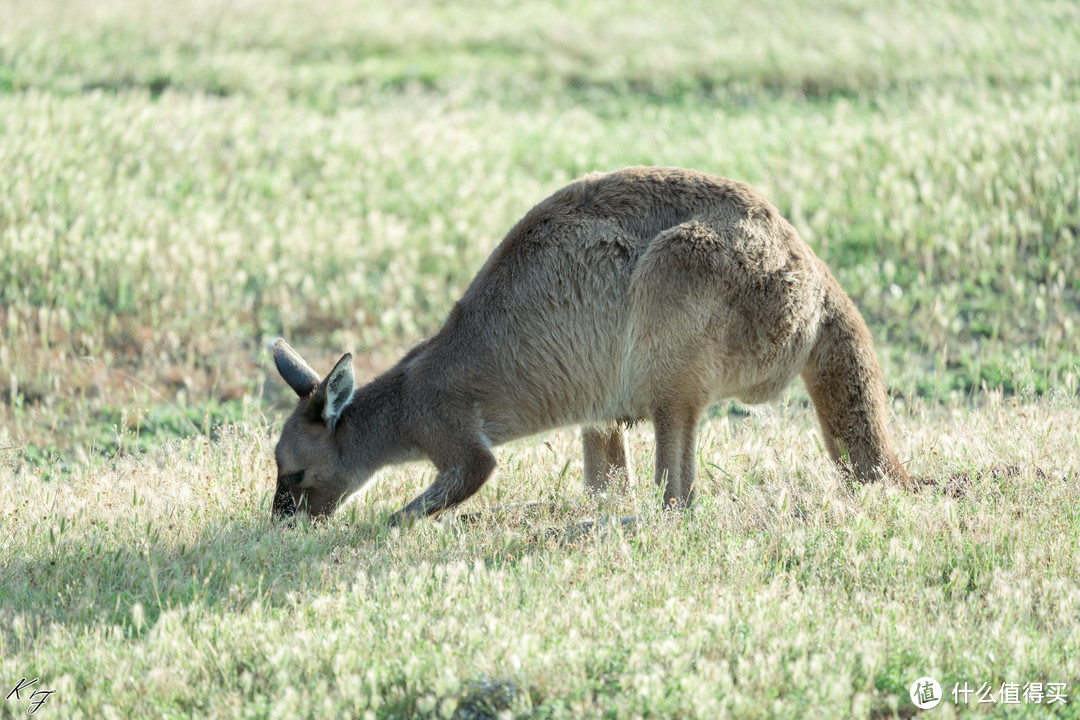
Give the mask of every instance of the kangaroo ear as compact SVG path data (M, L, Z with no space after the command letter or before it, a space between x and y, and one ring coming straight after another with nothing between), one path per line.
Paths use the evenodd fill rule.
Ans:
M299 397L303 398L312 394L319 387L320 379L311 367L280 337L274 344L274 358L276 366L281 376Z
M352 399L355 383L351 354L345 354L338 362L330 373L318 387L313 403L313 408L321 408L321 419L332 428L336 425L343 411Z

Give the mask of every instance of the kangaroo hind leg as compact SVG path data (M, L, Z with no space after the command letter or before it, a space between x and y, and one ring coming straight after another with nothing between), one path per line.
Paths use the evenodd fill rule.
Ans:
M691 506L696 495L696 430L700 412L697 408L672 408L659 409L654 416L656 440L656 459L654 480L663 492L664 508L687 508Z
M615 422L604 426L587 426L582 428L582 437L584 468L584 484L587 492L601 492L607 488L612 478L622 473L631 482L631 472L626 423Z

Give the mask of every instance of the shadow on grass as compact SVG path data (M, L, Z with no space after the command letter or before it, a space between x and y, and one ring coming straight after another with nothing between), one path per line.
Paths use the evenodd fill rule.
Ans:
M486 512L474 512L456 515L452 518L462 525L474 525L478 523L505 520L510 513L534 518L534 527L527 536L529 545L541 543L546 540L552 540L564 547L571 547L590 540L603 540L616 528L620 528L624 534L634 534L644 521L641 516L625 516L620 518L602 515L596 520L579 520L566 525L551 527L539 527L536 518L552 521L557 513L567 509L564 504L552 502L533 501L495 507Z
M195 514L187 520L154 519L148 522L79 520L75 529L69 524L45 519L42 541L0 564L0 646L13 656L36 657L35 647L57 641L56 629L70 642L139 642L147 638L165 614L173 610L221 616L254 612L285 617L299 611L316 595L355 575L349 566L362 566L369 578L407 563L455 561L465 556L490 564L511 565L527 554L574 546L590 538L598 541L624 522L575 519L572 507L521 509L493 508L473 528L454 515L441 520L421 520L430 527L389 528L388 514L354 509L335 521L317 525L300 518L294 525L269 521L269 498L263 498L259 515L235 520L212 518L193 533L201 519ZM380 680L385 710L399 717L444 717L449 707L458 720L485 720L544 702L537 690L506 678L465 675L459 691L438 698L412 687L415 682L392 674ZM435 530L451 539L443 548L425 537L418 548L409 534ZM49 674L47 668L26 667L29 673Z
M309 591L320 580L335 545L356 541L356 535L345 528L322 530L304 526L290 528L272 525L266 515L235 521L210 521L192 538L180 520L152 520L139 523L92 520L76 534L65 521L44 520L42 542L24 554L8 557L0 566L0 635L8 648L18 651L33 643L36 635L55 623L76 634L89 627L119 628L127 638L138 637L154 626L161 613L179 607L200 605L221 612L244 612L256 605L269 609L294 606L298 592ZM364 543L378 547L389 533L373 522L358 533Z
M1008 466L995 466L984 470L958 471L941 478L926 476L914 477L912 491L916 493L929 489L947 497L957 499L965 497L971 490L973 483L988 481L996 482L1014 480L1022 475L1022 468L1015 465ZM1035 478L1046 481L1050 477L1040 468L1036 466L1031 469Z
M308 595L325 587L341 562L361 562L367 573L374 574L411 559L391 550L424 523L438 523L444 532L482 537L479 544L467 538L449 542L435 552L434 562L457 559L465 554L486 564L503 566L515 563L525 555L553 548L572 549L590 541L602 541L614 532L633 534L643 522L639 516L581 519L582 506L547 503L529 503L437 519L422 519L400 530L388 526L389 514L355 510L327 523L312 523L303 517L291 522L271 521L267 497L255 515L238 519L212 519L193 535L189 525L200 523L197 514L188 523L178 518L143 521L80 519L77 531L66 519L43 518L39 543L0 562L0 633L4 646L15 652L27 649L54 624L77 636L92 628L119 629L125 638L139 638L154 626L164 612L183 607L203 607L217 613L242 613L256 607L262 611L294 608Z

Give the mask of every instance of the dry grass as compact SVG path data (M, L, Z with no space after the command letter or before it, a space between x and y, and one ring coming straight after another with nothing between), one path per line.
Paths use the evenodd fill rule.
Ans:
M62 484L25 469L14 478L24 490L0 515L5 532L0 612L0 677L39 676L56 693L53 710L67 717L198 716L204 717L451 716L455 708L493 705L517 715L563 717L882 717L908 713L907 686L927 674L951 690L954 683L1064 682L1074 689L1080 676L1077 658L1080 567L1075 550L1080 527L1080 443L1075 432L1080 416L1075 396L1031 403L987 395L979 409L950 414L919 405L902 411L896 421L900 447L915 473L952 482L911 494L886 486L852 487L826 466L809 412L794 406L739 420L723 416L704 425L701 442L702 502L690 515L661 513L647 480L598 501L580 497L578 445L570 432L500 450L500 475L464 509L481 515L479 522L427 522L403 531L386 529L385 515L432 478L422 464L387 472L372 490L327 524L284 530L269 526L268 430L236 428L216 443L188 440L148 457L94 465ZM543 532L571 528L586 519L630 516L639 522L585 537ZM644 427L635 432L635 460L647 467L652 439ZM515 508L514 503L541 499L554 509ZM962 711L947 700L943 716Z

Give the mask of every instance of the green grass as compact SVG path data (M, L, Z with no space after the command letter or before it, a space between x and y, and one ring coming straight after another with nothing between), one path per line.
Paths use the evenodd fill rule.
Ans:
M1077 504L1080 338L1080 12L1074 2L926 3L589 3L406 3L19 2L0 0L0 489L0 681L39 674L57 716L239 717L364 715L489 717L873 717L910 716L907 684L926 673L942 682L1065 682L1078 687ZM793 384L780 412L744 417L721 407L701 429L702 505L689 517L660 518L649 487L651 437L642 427L634 444L641 482L598 505L580 500L577 452L567 432L501 450L501 475L468 509L542 498L558 502L554 514L498 514L474 527L430 523L392 533L380 521L433 477L425 465L397 470L329 525L290 532L269 528L270 449L293 397L272 369L267 345L282 334L320 370L351 350L362 378L386 368L418 339L433 334L493 247L530 206L579 174L633 164L681 165L745 180L763 190L828 264L868 319L886 373L901 454L916 475L939 478L943 487L914 494L848 487L827 467L801 384ZM542 532L599 516L641 515L636 532L567 545ZM0 717L26 711L0 702Z
M385 527L385 515L432 477L422 464L393 472L343 513L320 527L272 528L268 510L269 436L263 428L235 429L217 443L183 441L144 457L93 464L67 483L19 474L26 500L8 504L0 521L6 529L0 672L5 677L42 676L63 716L248 717L302 716L451 717L455 708L490 703L519 717L887 717L910 714L907 686L929 674L950 690L955 683L1065 682L1074 694L1080 667L1077 629L1080 447L1074 434L1055 431L1080 422L1076 398L1014 403L997 396L981 410L950 418L916 406L901 431L902 444L942 486L913 494L885 486L850 487L823 463L810 415L797 408L709 424L702 439L702 502L691 515L664 515L647 482L624 488L607 500L582 502L576 479L553 483L567 463L580 472L573 433L557 433L545 444L521 442L499 452L503 471L467 509L486 513L478 524L426 522L402 531ZM584 518L639 515L637 528L584 538L554 535ZM537 498L556 501L552 513L494 508ZM648 465L648 429L635 430L635 461Z

